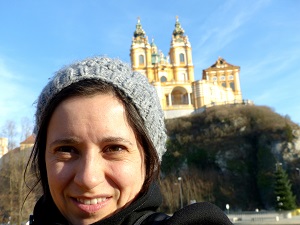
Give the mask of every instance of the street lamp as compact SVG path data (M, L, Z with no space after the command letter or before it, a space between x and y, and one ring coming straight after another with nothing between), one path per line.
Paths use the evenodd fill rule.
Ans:
M178 177L179 184L180 194L180 205L182 209L183 207L183 203L182 188L182 178L180 177Z
M229 212L230 206L229 204L226 204L227 213L229 216Z

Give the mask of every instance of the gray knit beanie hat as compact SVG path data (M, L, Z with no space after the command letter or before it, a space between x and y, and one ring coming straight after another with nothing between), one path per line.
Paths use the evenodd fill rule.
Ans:
M110 84L124 93L132 102L135 106L144 122L144 125L161 161L162 157L166 150L165 143L167 138L165 130L164 120L164 116L155 88L150 84L145 76L137 72L132 71L129 65L117 59L113 59L105 57L93 57L72 64L59 70L43 89L38 99L36 113L36 117L34 133L38 134L42 120L46 107L56 94L60 92L63 89L76 82L87 79L96 79Z

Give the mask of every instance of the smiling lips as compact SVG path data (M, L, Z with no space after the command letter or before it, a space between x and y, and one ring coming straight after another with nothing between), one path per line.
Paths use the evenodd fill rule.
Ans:
M101 209L105 207L109 202L110 197L104 197L100 198L93 198L89 199L85 198L75 198L74 201L75 205L84 212L89 214L94 213Z
M98 204L105 201L106 200L108 199L106 198L99 198L89 199L85 199L77 198L76 200L81 203L85 205L93 205Z

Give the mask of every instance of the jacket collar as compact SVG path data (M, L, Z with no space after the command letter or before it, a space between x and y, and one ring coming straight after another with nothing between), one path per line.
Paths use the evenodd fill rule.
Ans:
M156 211L160 205L162 201L162 197L158 186L156 182L153 182L149 187L146 193L145 193L139 197L133 202L128 206L110 217L92 224L95 225L113 225L132 224L139 218L149 211ZM34 225L68 225L68 221L62 215L54 203L51 197L46 198L44 195L38 201L35 206L33 215L34 219Z

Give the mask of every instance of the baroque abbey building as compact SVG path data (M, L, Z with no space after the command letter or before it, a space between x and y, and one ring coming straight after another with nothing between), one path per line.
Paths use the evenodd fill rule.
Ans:
M186 36L177 16L174 30L172 36L169 53L166 56L158 49L153 39L150 44L148 38L142 27L140 19L138 19L131 46L130 54L132 69L140 72L146 76L151 84L156 88L163 109L165 114L165 118L173 118L188 115L194 113L202 112L205 108L215 105L248 103L242 100L242 95L239 77L240 67L227 63L223 58L219 57L215 63L210 67L203 70L202 79L194 81L194 67L192 57L192 48L187 35Z

